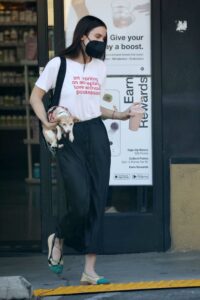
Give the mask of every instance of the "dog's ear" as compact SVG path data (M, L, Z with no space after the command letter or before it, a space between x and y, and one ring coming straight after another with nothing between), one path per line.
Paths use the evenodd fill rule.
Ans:
M80 119L76 118L78 117L73 117L73 122L75 123L80 122Z
M61 120L61 116L55 116L55 121L59 123Z

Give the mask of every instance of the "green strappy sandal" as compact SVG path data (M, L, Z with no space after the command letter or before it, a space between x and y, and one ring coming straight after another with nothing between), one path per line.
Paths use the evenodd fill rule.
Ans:
M84 272L83 271L82 276L80 281L81 285L95 285L106 284L110 284L110 281L104 277L102 276L98 276L94 277L89 275Z
M48 264L51 271L56 274L61 274L63 271L63 263L64 265L63 257L63 253L61 250L61 254L59 260L54 260L52 256L53 249L55 244L55 240L56 238L55 234L51 234L48 238L48 248L49 252L48 257Z

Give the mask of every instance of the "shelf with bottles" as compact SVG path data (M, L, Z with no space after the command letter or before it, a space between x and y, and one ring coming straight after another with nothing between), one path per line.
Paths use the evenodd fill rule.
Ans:
M5 114L0 116L0 130L25 130L26 128L26 116L18 115L9 115Z
M4 88L1 88L0 99L0 111L6 111L4 112L11 111L25 111L27 106L31 105L25 99L24 84L24 82L22 86L20 85L19 85L17 90L16 87L18 87L13 84L4 85L3 82L2 84ZM30 80L29 84L32 89L32 87L35 81L35 77L31 77L30 75ZM1 87L1 82L0 85Z
M7 48L20 47L24 46L24 42L22 41L7 41L3 42L0 42L0 48Z
M31 176L25 179L26 182L32 184L39 184L40 182L41 171L40 170L40 163L38 162L34 162L32 168L32 172ZM56 184L57 182L57 177L56 162L52 161L51 164L51 176L52 184Z
M11 112L16 111L24 111L25 109L25 107L23 106L2 106L4 107L0 106L0 110L1 112L4 111L13 111Z
M30 24L36 24L37 20L36 1L8 1L1 1L0 4L0 25L6 26L5 25L21 24L25 25Z
M17 22L13 22L11 23L0 23L0 26L3 27L8 27L13 26L17 27L32 26L36 26L37 24L36 22L28 23Z
M24 111L25 109L25 104L24 95L12 95L5 93L7 94L1 95L0 96L0 110L3 111Z
M31 184L40 184L40 179L34 178L26 178L25 181L26 183ZM52 179L52 184L57 184L57 180L56 179Z
M35 60L32 61L28 60L30 61L26 60L21 60L17 62L4 62L0 61L0 66L1 68L10 67L8 68L13 67L24 67L24 65L31 66L38 66L38 62Z
M23 89L25 84L24 73L24 66L27 65L29 66L28 75L27 73L28 79L28 83L30 87L31 88L32 88L38 76L37 74L39 69L35 68L31 68L37 66L37 62L35 61L30 62L28 61L22 60L20 66L19 64L17 70L16 67L13 69L9 68L8 70L7 66L2 66L0 74L0 87L5 88L4 90L8 90L8 93L12 91L7 88L12 87L20 88L23 87ZM0 104L2 104L2 101L0 101Z
M26 112L27 110L27 106L31 105L24 100L25 99L18 96L12 96L6 95L4 96L0 96L0 130L5 130L3 131L10 130L22 130L27 131L27 124L29 124L30 129L29 129L31 136L25 143L26 144L39 144L39 122L38 122L33 114L33 111L31 110L29 115L28 116ZM3 100L3 105L2 102L2 98Z
M37 19L36 2L16 2L8 1L4 3L0 2L0 64L14 64L24 59L31 61L36 60L37 56L37 36L36 31Z
M15 69L13 70L2 70L0 73L0 86L3 87L10 87L15 86L13 87L22 86L24 87L24 75L21 70L16 71Z
M36 3L37 0L1 0L0 2L4 3L8 3L8 2L16 4L21 3Z
M30 134L29 138L24 139L24 144L31 145L38 145L39 143L39 122L38 118L34 115L32 116L30 116L30 121L29 119L30 127Z
M1 111L18 110L25 110L25 99L24 82L22 86L21 79L21 74L18 74L17 81L15 81L15 78L10 78L5 75L6 80L10 83L8 84L4 84L4 78L2 82L1 79L1 74L6 74L5 72L1 72L0 75L0 84L5 88L1 88L0 97L0 107ZM13 84L14 83L19 84L19 86L18 87ZM12 72L8 72L9 75L13 74Z
M7 126L9 125L4 126L0 125L0 130L3 131L1 130L5 131L12 130L13 132L13 128L15 130L25 130L25 126L16 125L18 126L14 125L16 126Z
M21 62L25 59L27 61L35 61L37 58L37 37L35 29L32 26L28 29L23 29L17 30L16 28L4 29L1 26L0 33L0 63L14 63Z
M26 129L27 121L27 116L25 115L17 114L17 111L16 113L11 115L4 112L3 116L1 113L0 118L0 129L3 130L10 129L14 130L23 129L25 130ZM39 144L39 123L38 119L34 116L30 116L29 118L30 126L30 135L31 133L30 139L25 139L24 142L26 144Z
M16 87L22 87L25 85L22 83L11 83L13 84L6 82L8 83L0 83L0 88L6 88L11 87L9 88Z

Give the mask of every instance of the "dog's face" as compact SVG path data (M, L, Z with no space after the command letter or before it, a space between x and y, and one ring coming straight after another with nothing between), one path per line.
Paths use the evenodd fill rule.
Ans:
M68 116L62 115L64 116L60 116L58 119L59 123L59 125L63 130L66 133L68 133L72 131L74 123L74 120L72 116Z

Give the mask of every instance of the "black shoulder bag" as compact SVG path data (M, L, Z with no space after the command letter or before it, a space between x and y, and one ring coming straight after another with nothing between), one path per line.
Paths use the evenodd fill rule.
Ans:
M55 88L54 93L51 91L47 107L46 106L46 111L48 111L51 107L56 106L58 106L60 99L61 92L65 76L66 72L66 58L62 56L60 56L61 62L58 73L56 81L56 85ZM46 141L43 135L42 133L42 135L44 140L47 147L53 156L57 155L56 154L56 148L52 149L48 143Z

